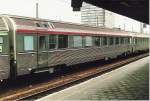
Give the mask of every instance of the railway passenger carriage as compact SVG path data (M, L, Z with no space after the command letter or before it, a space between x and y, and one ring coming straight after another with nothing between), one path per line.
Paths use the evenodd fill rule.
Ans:
M130 54L134 52L144 51L148 51L148 37L145 35L141 35L133 34L130 32L126 32L114 29L101 28L69 23L53 21L33 18L16 16L6 15L1 15L0 18L0 80L7 79L9 78L32 73L36 73L48 71L48 72L53 73L57 68L61 68L63 66L68 66L87 62L96 60L114 58L120 55L125 55Z

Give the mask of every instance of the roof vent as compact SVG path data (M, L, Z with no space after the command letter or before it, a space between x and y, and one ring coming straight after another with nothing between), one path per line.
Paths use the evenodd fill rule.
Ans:
M37 27L40 27L40 24L39 23L35 23Z
M45 23L42 25L46 28L48 28L50 26L46 23Z

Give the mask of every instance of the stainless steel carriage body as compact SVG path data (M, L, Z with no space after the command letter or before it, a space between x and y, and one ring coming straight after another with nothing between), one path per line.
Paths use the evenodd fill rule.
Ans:
M73 65L81 63L83 63L100 59L109 58L113 58L126 52L131 52L132 50L131 45L129 44L108 46L108 45L100 47L95 47L69 48L69 47L61 49L56 48L51 50L52 49L45 48L44 50L40 50L39 47L40 41L39 37L46 37L44 41L48 43L48 39L47 39L50 34L65 35L72 35L91 36L112 36L112 33L117 36L132 37L126 34L128 33L119 33L119 31L116 31L108 30L100 28L101 29L94 27L92 28L88 26L78 25L68 23L52 22L34 20L34 19L28 20L33 23L37 22L40 23L46 22L45 23L49 24L49 28L40 27L40 28L36 26L22 26L17 19L17 20L20 25L17 25L16 33L16 37L27 36L31 36L30 35L34 36L35 50L31 51L17 50L17 74L19 75L23 75L28 74L33 70L35 70L35 72L40 72L49 71L54 72L55 67L63 65L70 66L68 65ZM22 41L18 41L16 47L20 46L21 42ZM15 38L18 40L24 40L23 37L21 39ZM48 44L46 44L46 47L48 47Z
M113 29L100 28L83 25L75 24L71 23L59 22L47 20L24 17L17 16L3 15L4 19L6 19L6 23L8 24L9 33L8 50L10 50L5 58L0 55L0 64L2 61L2 65L0 65L1 72L5 71L5 75L0 74L0 80L5 79L6 79L11 76L17 76L29 74L32 72L36 73L41 72L49 71L52 74L57 66L61 67L63 65L68 66L87 62L101 59L114 58L118 56L119 55L131 53L139 49L132 41L133 41L133 36L127 32L122 31ZM94 36L105 37L124 37L130 39L129 43L124 44L120 44L114 45L116 44L108 45L102 45L102 41L99 47L95 46L75 48L69 47L72 43L70 36L76 36L82 36L83 40L87 36L96 37ZM58 45L58 38L56 41L56 47L52 49L49 49L49 36L51 35L63 35L67 35L68 37L68 47L59 49L57 43ZM146 50L148 46L147 44L146 46L142 48L142 50ZM3 69L4 67L8 69ZM119 43L121 40L120 38ZM102 38L99 39L102 40Z
M138 53L136 52L144 51L148 51L149 49L149 34L143 34L135 33L131 36L133 37L132 41L133 40L132 44L133 52Z

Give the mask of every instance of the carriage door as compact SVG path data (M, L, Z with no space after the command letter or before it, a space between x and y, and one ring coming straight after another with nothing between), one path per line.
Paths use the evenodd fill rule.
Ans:
M47 46L48 43L47 40L48 42L47 35L38 35L38 54L37 58L38 64L38 68L47 67L48 67L48 55L47 48L48 44Z

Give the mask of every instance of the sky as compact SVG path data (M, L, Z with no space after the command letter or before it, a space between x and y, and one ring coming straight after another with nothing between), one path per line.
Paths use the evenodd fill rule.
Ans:
M71 0L0 0L0 14L9 14L25 16L31 17L35 17L36 13L35 14L36 10L36 8L35 6L37 1L39 4L39 16L40 18L44 18L54 20L60 20L64 21L80 23L81 22L80 13L81 12L73 12L72 9L71 4Z
M73 12L72 9L71 4L71 0L0 0L0 14L8 14L24 16L31 17L36 17L36 4L38 1L39 5L39 18L41 18L53 20L58 20L70 22L81 23L81 13L79 12ZM138 22L129 18L120 16L121 15L115 14L114 17L115 15L114 21L115 19L115 24L114 26L118 28L124 29L124 24L126 30L130 31L134 30L136 32L140 32L140 22ZM149 30L145 32L149 32Z
M141 22L138 21L124 16L117 14L115 14L115 19L114 17L115 21L115 25L114 23L115 27L119 28L119 27L123 30L131 31L136 32L141 32L141 26L143 26ZM150 34L150 26L145 27L147 28L143 28L143 33L145 33Z

